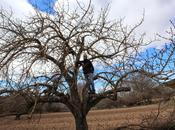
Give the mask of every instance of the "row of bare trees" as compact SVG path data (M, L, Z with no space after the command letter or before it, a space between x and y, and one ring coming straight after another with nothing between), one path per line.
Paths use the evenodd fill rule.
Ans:
M1 10L0 13L0 75L1 80L5 82L0 91L0 94L11 93L21 93L25 99L29 98L32 102L32 106L34 109L37 103L54 102L60 102L66 105L74 116L76 125L76 130L87 130L88 128L86 117L90 109L103 99L107 97L112 99L116 99L117 93L130 90L129 86L120 87L123 81L129 77L132 73L140 73L155 80L157 82L163 79L167 79L174 74L174 69L172 66L172 62L174 58L175 45L174 40L174 33L175 27L173 23L167 37L160 37L168 40L169 44L162 50L154 50L150 52L140 52L141 48L144 47L150 43L144 42L144 34L136 37L135 32L143 22L143 17L134 27L125 26L122 19L115 21L108 20L108 8L103 9L98 15L96 15L90 1L88 5L83 7L80 2L74 11L64 8L60 10L58 9L54 15L44 14L36 10L35 14L24 20L14 19L11 13ZM98 85L105 90L92 96L87 94L88 83L84 85L81 95L78 92L78 85L82 78L79 67L74 64L81 59L84 53L86 53L95 66L95 73L94 80L97 87Z

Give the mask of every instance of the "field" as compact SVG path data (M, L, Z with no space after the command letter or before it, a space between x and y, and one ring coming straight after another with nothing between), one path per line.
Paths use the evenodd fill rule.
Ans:
M153 113L157 113L158 109L158 105L149 105L145 106L136 107L128 108L112 109L102 110L98 110L90 111L87 117L88 124L90 130L110 130L119 126L129 123L139 123L143 116L150 115ZM65 113L53 113L37 115L35 114L32 120L27 120L26 116L22 116L22 120L14 120L13 116L10 117L0 118L0 130L74 130L75 128L73 116L68 112L63 112ZM163 111L163 115L166 115L167 111Z

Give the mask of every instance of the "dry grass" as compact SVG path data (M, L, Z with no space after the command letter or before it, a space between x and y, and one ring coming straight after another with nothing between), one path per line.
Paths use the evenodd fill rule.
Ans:
M151 113L156 113L159 106L155 105L148 105L150 106L146 106L127 108L116 109L102 110L96 110L92 111L89 113L87 118L89 127L90 130L110 130L119 126L129 123L139 123L141 120L143 116L148 115ZM31 120L27 120L26 116L22 116L22 120L14 120L14 117L12 117L0 118L0 130L74 130L75 128L73 116L70 113L66 112L64 113L54 113L38 115L34 115L34 118ZM166 115L168 111L164 111L160 114L165 115Z

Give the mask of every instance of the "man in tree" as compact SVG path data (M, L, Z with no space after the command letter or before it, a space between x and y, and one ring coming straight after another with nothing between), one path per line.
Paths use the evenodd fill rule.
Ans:
M88 55L84 54L84 60L83 61L79 61L78 60L77 65L81 65L83 69L83 71L85 78L86 82L89 86L89 92L93 94L95 94L95 91L93 79L94 68L92 63L88 58L87 60L87 56Z

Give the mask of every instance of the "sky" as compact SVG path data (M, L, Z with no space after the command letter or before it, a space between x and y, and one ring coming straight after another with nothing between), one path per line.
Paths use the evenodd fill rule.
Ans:
M54 7L56 0L29 0L26 2L30 2L28 3L30 4L34 7L41 11L52 14L54 14L54 12L55 12L53 7Z
M170 25L170 24L169 20L174 20L175 22L175 13L174 9L175 5L175 0L92 0L92 3L94 7L96 12L99 12L102 7L103 9L106 5L110 4L109 17L109 19L113 20L117 20L121 18L124 18L124 23L129 26L132 26L138 23L138 22L142 17L144 12L145 16L144 17L144 21L140 28L139 28L137 33L142 34L142 33L146 33L146 38L147 40L151 40L155 38L155 34L160 33L158 34L165 35L165 31L169 29ZM76 0L0 0L0 8L2 8L8 11L13 11L15 17L20 18L25 20L26 16L31 16L32 13L34 13L34 8L39 10L45 13L50 13L48 14L54 15L54 9L58 7L58 8L61 7L56 5L62 4L65 2L69 2L69 6L73 8L76 4ZM151 43L150 47L161 48L167 41L161 40L163 41ZM88 3L88 0L78 0L79 2L83 2Z
M99 12L101 8L105 7L108 4L110 4L109 18L112 20L116 20L122 18L124 18L124 23L129 26L132 26L136 24L142 17L144 12L145 16L144 18L144 22L142 25L138 30L138 33L146 33L146 39L150 40L155 38L155 34L160 33L158 34L165 35L165 31L169 28L170 24L169 20L175 20L175 14L174 10L175 4L175 0L92 0L93 5L95 8L97 12ZM76 0L1 0L0 3L0 7L7 10L11 10L14 12L14 16L20 18L24 18L34 12L33 8L35 8L43 12L47 13L54 14L54 8L57 7L56 5L64 3L68 1L69 2L69 6L71 7L75 6L76 2ZM162 42L157 42L151 45L151 47L156 47L158 48L162 46L166 41L160 41ZM87 3L89 1L87 0L78 0L79 2L83 2Z

